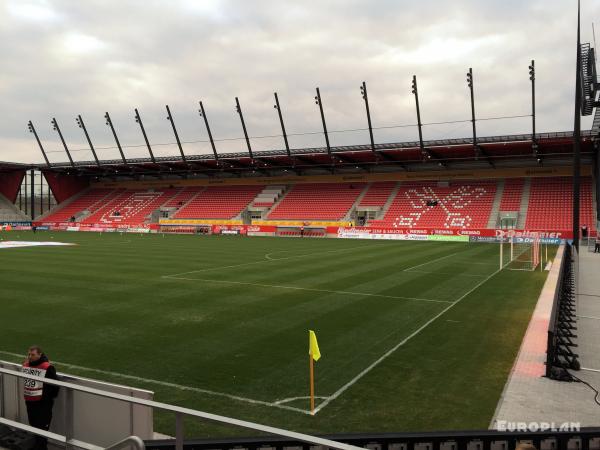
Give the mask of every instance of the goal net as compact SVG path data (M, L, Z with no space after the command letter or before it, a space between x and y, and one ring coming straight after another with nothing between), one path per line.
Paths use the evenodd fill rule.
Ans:
M511 236L503 239L500 243L500 264L502 269L515 270L524 270L533 271L540 265L541 255L540 236L535 236L531 238L524 239Z

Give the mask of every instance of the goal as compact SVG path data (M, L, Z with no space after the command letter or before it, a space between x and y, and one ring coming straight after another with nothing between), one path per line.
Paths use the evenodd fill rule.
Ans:
M541 257L541 248L539 236L533 236L525 238L510 236L503 238L500 242L500 269L533 271L540 265Z

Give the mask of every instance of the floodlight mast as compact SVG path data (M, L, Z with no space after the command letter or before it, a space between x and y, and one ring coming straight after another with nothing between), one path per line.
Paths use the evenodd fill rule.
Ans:
M30 213L32 221L35 219L35 174L34 169L31 169L30 174L31 178L30 195Z
M316 90L317 95L313 98L315 98L315 102L319 107L323 128L326 144L328 154L331 156L332 153L331 150L329 139L324 112L322 104L322 101L319 87L317 87Z
M290 149L283 119L280 105L277 92L275 92L274 95L275 99L275 103L274 107L277 111L280 122L286 150L288 157L292 158L291 157L291 153Z
M112 121L108 112L105 112L104 118L106 119L106 124L110 127L118 148L123 162L126 166L128 163L125 157L124 152L121 145L113 125Z
M542 164L542 159L537 140L536 131L536 113L535 90L535 62L536 61L532 60L529 66L529 78L531 82L531 91L532 113L532 144L533 156L537 159L538 164Z
M581 42L580 33L580 0L578 0L577 17L577 32L576 75L575 98L574 131L573 175L573 244L579 253L579 239L580 225L579 221L580 203L580 156L581 114L582 94L581 90L582 82Z
M143 124L142 120L140 116L137 108L135 108L135 117L134 115L135 120L140 126L146 145L150 155L151 160L153 163L157 163L154 156L146 133Z
M467 77L467 83L469 88L470 94L471 112L472 116L471 123L472 121L473 144L477 157L479 152L477 148L476 120L475 115L474 95L473 76L473 72L471 67L468 72L466 75Z
M248 152L251 159L252 161L253 159L253 155L250 140L247 131L242 111L239 101L238 97L235 97L236 107L236 111L238 114L240 118L244 134Z
M48 167L51 167L51 163L50 163L44 148L39 137L31 120L28 122L28 126L29 132L33 134L36 140Z
M364 80L360 88L362 97L364 99L366 110L370 140L371 148L372 152L376 152L375 146L371 118L366 83Z
M168 105L166 105L167 115L167 119L171 124L176 140L182 159L183 162L186 162L186 159L182 146L173 118Z
M537 147L536 128L536 113L535 90L535 62L536 61L532 60L529 66L529 73L530 77L529 78L531 82L531 90L532 112L532 143Z
M199 114L204 120L204 121L207 131L213 152L216 161L218 162L219 158L216 148L216 147L210 128L205 111L203 105L202 101L199 101L200 108L199 110Z
M76 122L81 129L83 130L91 150L95 161L97 166L101 166L99 161L93 145L90 138L81 115L77 115Z
M416 75L413 75L412 84L412 92L415 97L416 108L417 120L419 139L419 144L422 156L425 158L429 159L430 157L424 146L421 117L420 112L420 106L418 94L418 88Z
M57 132L60 138L69 160L72 167L74 167L74 162L72 158L68 148L61 131L57 122L56 118L51 119L51 124L53 125L53 129Z

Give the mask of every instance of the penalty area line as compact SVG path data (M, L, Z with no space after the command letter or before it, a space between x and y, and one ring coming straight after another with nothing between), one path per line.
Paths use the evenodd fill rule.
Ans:
M52 361L56 364L68 368L121 378L134 381L187 391L221 397L229 399L258 405L278 408L310 415L310 411L285 405L277 402L270 402L243 397L226 393L188 386L130 375L82 366L56 361ZM8 355L14 357L23 358L22 354L13 353L0 350L0 354Z

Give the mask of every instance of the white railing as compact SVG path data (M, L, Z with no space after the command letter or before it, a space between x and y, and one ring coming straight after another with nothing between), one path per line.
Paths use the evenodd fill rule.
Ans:
M0 423L52 439L64 444L66 449L75 448L91 449L95 450L101 448L75 439L73 435L74 412L73 392L77 391L97 396L121 401L133 404L171 412L175 414L175 424L176 434L175 438L176 450L183 450L183 440L184 432L183 417L187 416L219 423L231 425L284 437L289 439L341 450L359 450L359 447L309 435L246 421L172 405L151 400L141 399L65 382L38 377L23 373L18 371L0 368L0 378L6 375L22 379L29 379L65 388L66 396L66 406L65 413L66 435L62 435L37 429L17 422L0 417ZM133 440L129 442L130 446L135 441L136 437L129 437ZM117 449L122 447L108 447Z
M108 447L101 447L82 441L59 434L39 429L25 424L0 417L0 423L8 426L17 429L50 439L56 442L64 444L66 449L74 448L88 450L119 450L127 448L135 450L145 450L145 443L138 436L130 436Z

